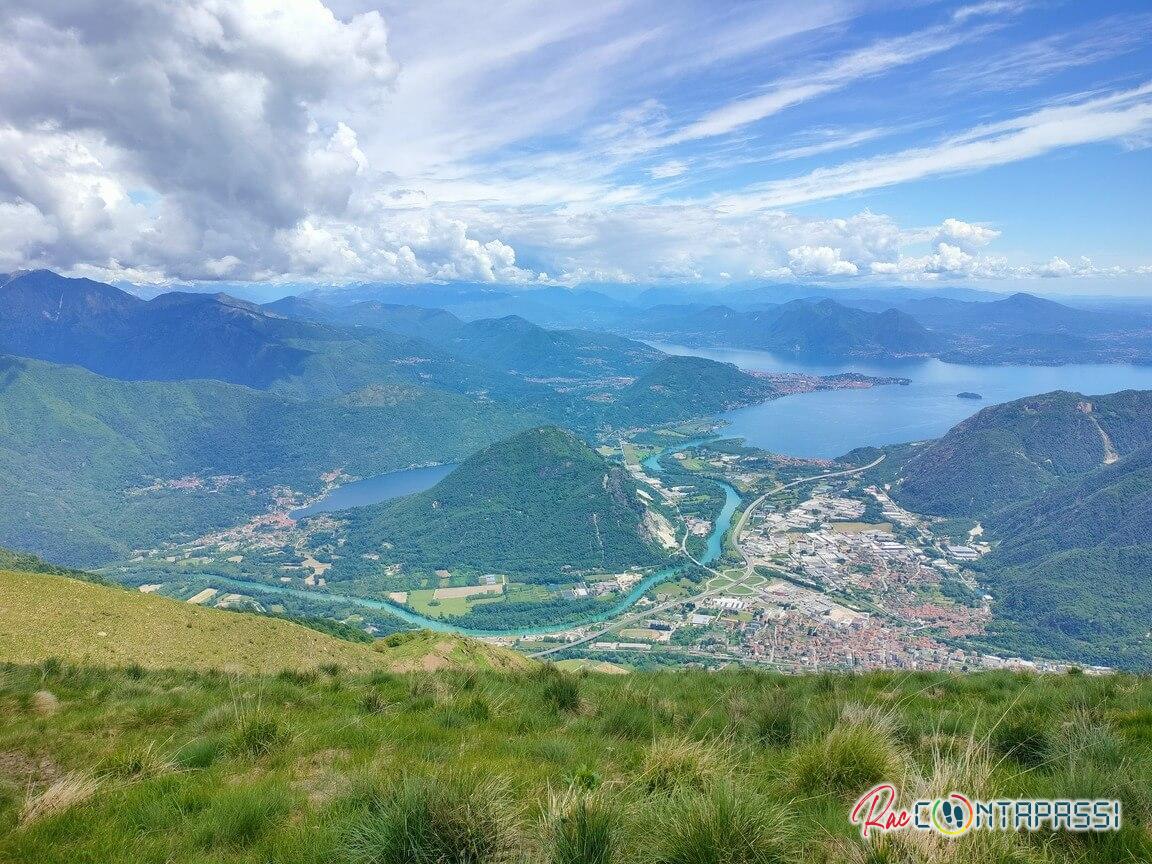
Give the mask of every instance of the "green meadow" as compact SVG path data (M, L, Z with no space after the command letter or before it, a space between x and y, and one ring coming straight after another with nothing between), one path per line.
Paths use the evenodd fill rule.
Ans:
M0 861L24 864L388 864L713 864L947 862L993 864L1148 862L1152 856L1152 681L1138 677L904 674L784 676L753 671L602 674L539 665L506 672L476 669L360 674L337 665L265 676L84 666L51 660L0 667ZM847 818L856 797L881 780L897 784L904 802L959 791L975 797L1114 798L1124 802L1124 828L1115 833L974 833L955 839L903 831L864 842Z

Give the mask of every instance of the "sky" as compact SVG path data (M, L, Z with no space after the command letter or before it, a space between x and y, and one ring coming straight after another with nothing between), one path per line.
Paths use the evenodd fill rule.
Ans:
M999 290L1152 295L1152 8L1144 1L976 0L969 3L723 0L589 0L584 3L448 0L7 0L0 21L0 272L46 266L74 275L141 284L216 280L337 284L360 281L726 286L764 281L837 285L964 284Z

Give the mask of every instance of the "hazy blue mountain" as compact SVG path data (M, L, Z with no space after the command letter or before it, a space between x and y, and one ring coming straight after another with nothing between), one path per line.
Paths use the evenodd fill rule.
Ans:
M213 378L260 387L299 373L309 352L293 343L315 336L315 326L264 314L256 306L222 295L173 293L145 302L114 287L83 279L67 279L49 271L36 271L13 278L0 287L0 351L52 361L80 365L104 375L131 380L163 380Z
M760 310L737 310L727 306L691 307L661 305L649 309L630 323L634 331L664 341L760 349L806 357L868 357L923 356L941 349L942 341L905 313L890 309L878 313L849 307L828 299L815 301L797 300Z
M414 306L403 306L368 300L344 306L330 305L313 298L293 297L267 304L265 308L294 318L373 328L420 338L472 363L531 376L580 378L635 375L659 358L661 353L641 343L617 335L581 330L548 330L518 315L464 322L445 310Z
M368 327L422 339L429 339L457 333L465 323L448 311L415 305L392 304L376 300L367 300L347 305L330 304L314 298L295 296L264 304L264 309L289 318L347 326Z
M944 360L963 363L992 363L1059 364L1079 362L1144 362L1152 357L1152 317L1140 311L1121 312L1077 308L1025 293L1017 293L1000 301L978 303L942 298L919 299L905 303L899 308L947 339L948 347L941 355Z
M0 289L0 352L83 366L102 375L127 380L213 379L274 391L300 398L331 398L366 388L414 386L465 394L477 399L497 398L542 405L556 401L557 392L485 363L481 357L448 351L414 333L442 339L464 325L446 313L403 307L397 309L359 308L356 313L386 318L404 333L369 326L348 326L286 317L273 310L223 295L172 292L145 302L115 288L86 280L69 280L44 270L12 279Z
M1079 309L1026 293L1020 292L1003 299L991 302L968 302L954 299L938 298L912 300L902 305L903 310L922 323L934 329L949 330L983 330L1004 334L1065 333L1084 335L1128 329L1132 322L1117 314Z
M472 320L519 315L539 324L551 327L578 327L601 326L612 322L631 308L627 303L597 291L587 289L552 286L526 288L517 286L497 286L487 283L463 283L400 285L384 283L365 283L328 291L313 291L302 295L305 299L316 300L332 305L351 305L366 301L375 301L390 304L421 306L446 310L465 320Z

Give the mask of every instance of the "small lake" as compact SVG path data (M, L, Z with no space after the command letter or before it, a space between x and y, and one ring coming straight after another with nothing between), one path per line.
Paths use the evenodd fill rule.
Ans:
M898 376L912 379L909 386L882 386L868 389L824 391L796 395L728 412L720 416L730 424L718 433L724 437L742 437L752 446L787 455L821 458L837 457L858 446L877 446L935 438L986 406L1055 390L1070 390L1093 396L1129 389L1152 389L1152 366L1083 364L1054 367L1026 366L969 366L932 361L809 363L756 350L698 348L651 342L666 353L695 355L730 363L751 371L790 372L825 375L851 371L880 376ZM967 391L982 394L982 401L959 399L956 394Z
M426 490L434 485L454 470L455 464L440 465L399 470L348 483L338 487L325 496L309 505L291 512L291 518L298 519L324 513L373 504Z

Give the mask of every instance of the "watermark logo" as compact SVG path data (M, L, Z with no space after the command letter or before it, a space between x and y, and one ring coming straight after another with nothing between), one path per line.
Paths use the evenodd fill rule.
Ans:
M872 834L903 830L932 831L947 837L959 837L973 831L1111 831L1119 830L1122 822L1122 804L1117 800L1067 799L1003 799L988 801L975 799L958 792L952 792L946 797L914 801L909 809L897 807L898 792L894 784L884 783L874 787L859 798L850 812L850 822L859 827L862 837L867 838Z

